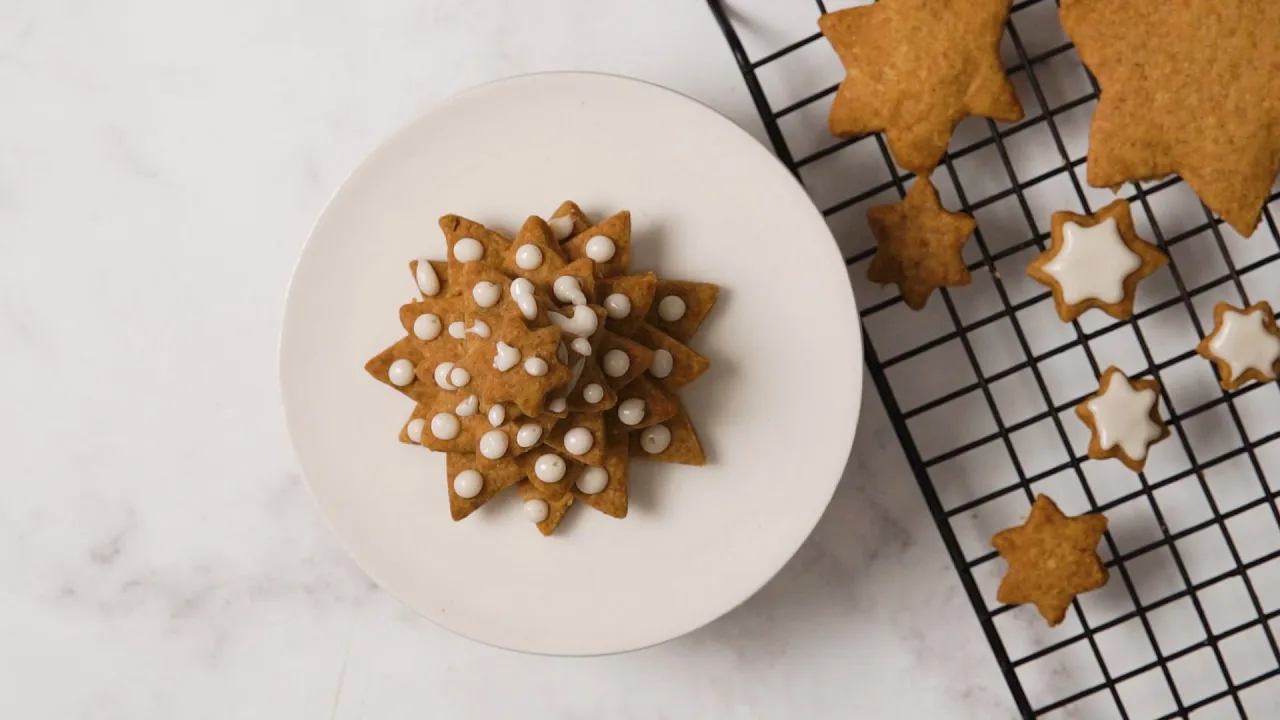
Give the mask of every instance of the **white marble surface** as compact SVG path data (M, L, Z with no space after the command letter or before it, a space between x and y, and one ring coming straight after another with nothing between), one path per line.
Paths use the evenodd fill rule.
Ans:
M626 656L568 660L531 657L484 647L450 635L413 615L378 589L347 559L303 488L284 430L275 379L275 348L286 281L312 221L345 174L388 133L452 92L493 78L538 70L588 69L628 74L662 83L705 101L762 136L751 104L708 10L698 0L497 2L238 0L224 2L9 0L0 6L0 476L0 716L30 718L693 718L1012 718L1011 700L869 382L861 430L847 476L814 536L780 575L746 605L688 637ZM734 4L766 41L800 38L811 26L770 31L775 2L746 0Z

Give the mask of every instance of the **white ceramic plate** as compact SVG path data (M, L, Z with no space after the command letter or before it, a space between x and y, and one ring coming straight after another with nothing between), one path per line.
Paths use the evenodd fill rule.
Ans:
M322 214L300 258L288 295L279 355L282 391L290 433L304 472L323 512L358 563L380 584L416 611L454 632L496 646L537 653L579 655L619 652L656 644L699 628L749 598L786 563L819 520L845 467L860 409L862 352L857 316L845 266L825 223L800 186L764 147L721 115L677 93L634 80L591 74L549 74L503 80L464 92L389 139L354 172ZM436 218L451 211L513 233L528 214L548 215L565 199L574 199L594 218L625 208L633 213L633 268L657 270L662 277L711 281L723 287L720 302L691 344L713 361L710 371L682 392L710 458L703 468L632 461L630 515L619 521L578 504L550 539L523 519L513 489L457 524L449 517L443 456L397 442L413 403L365 374L363 362L404 335L397 308L417 294L406 263L419 256L446 257Z

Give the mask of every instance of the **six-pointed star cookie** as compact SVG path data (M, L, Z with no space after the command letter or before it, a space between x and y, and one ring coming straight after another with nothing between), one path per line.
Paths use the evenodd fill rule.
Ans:
M1129 181L1151 180L1179 172L1207 205L1244 236L1253 233L1280 166L1280 41L1280 3L1268 0L1062 0L1061 20L1084 62L1100 83L1102 93L1092 124L1088 161L1088 181L1096 187L1113 187Z
M832 105L828 126L834 135L846 137L884 131L897 163L918 174L926 174L938 164L958 123L969 114L1007 121L1018 121L1024 113L999 58L999 46L1011 0L883 0L873 5L842 10L822 16L818 25L847 69Z
M1167 263L1168 259L1160 250L1137 235L1127 200L1118 200L1092 215L1086 216L1064 211L1052 214L1051 247L1030 263L1026 271L1030 277L1051 288L1059 316L1063 322L1069 322L1088 310L1097 308L1118 319L1126 319L1133 316L1136 289L1139 282Z
M967 285L970 281L970 274L960 252L976 228L975 220L969 215L947 211L941 205L937 191L927 177L919 177L901 203L873 207L867 212L870 228L877 242L877 248L868 268L868 279L879 284L895 283L899 286L906 304L914 310L922 310L935 288Z
M1141 472L1145 465L1149 447L1169 436L1170 431L1160 417L1158 403L1160 384L1154 379L1129 380L1117 367L1109 367L1101 377L1099 391L1085 399L1076 409L1077 416L1090 428L1092 435L1088 451L1090 457L1096 459L1116 458L1135 472Z
M1241 310L1226 303L1215 304L1215 326L1213 332L1197 346L1196 351L1202 356L1213 361L1218 371L1222 387L1227 390L1234 390L1251 381L1264 382L1275 381L1280 373L1280 331L1270 304L1264 301Z
M1023 525L1001 531L992 538L992 544L1008 564L1008 570L998 589L997 600L1007 604L1034 604L1051 627L1061 623L1075 595L1100 588L1106 584L1110 574L1097 555L1097 546L1107 527L1107 519L1100 513L1067 518L1047 495L1038 495L1029 516Z

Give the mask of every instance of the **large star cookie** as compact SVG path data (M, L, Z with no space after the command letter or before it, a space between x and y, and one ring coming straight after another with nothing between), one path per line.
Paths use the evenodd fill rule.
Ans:
M1051 247L1029 264L1026 274L1052 289L1057 311L1063 322L1069 322L1088 310L1097 308L1118 319L1132 318L1137 284L1169 261L1160 250L1137 235L1127 200L1117 200L1093 215L1086 216L1064 211L1052 215Z
M1061 0L1061 21L1083 60L1101 84L1101 98L1092 123L1088 163L1088 181L1096 187L1115 187L1125 182L1156 179L1178 172L1208 206L1244 236L1254 233L1280 165L1280 2L1263 0Z
M938 193L927 177L921 176L913 185L902 202L869 208L868 219L871 230L877 242L877 248L868 268L868 280L882 284L894 283L899 286L906 304L914 310L922 310L935 288L968 285L971 277L960 252L976 228L976 221L967 214L946 211L941 205Z
M1067 518L1047 495L1038 495L1029 516L1023 525L1001 531L992 538L992 544L1008 564L1008 570L997 591L997 600L1007 604L1034 604L1050 626L1060 625L1074 596L1105 586L1110 574L1099 558L1096 548L1107 527L1107 519L1100 513Z
M1018 121L1024 113L1000 61L999 46L1011 0L883 0L873 5L842 10L820 17L819 26L846 68L846 75L834 99L829 119L831 133L845 138L884 130L897 164L918 174L926 174L938 164L958 123L970 114L1006 121Z

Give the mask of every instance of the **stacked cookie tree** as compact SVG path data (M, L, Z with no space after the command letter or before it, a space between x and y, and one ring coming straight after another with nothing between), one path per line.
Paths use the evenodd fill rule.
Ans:
M400 307L400 319L408 335L367 362L366 371L418 403L401 431L400 440L447 454L448 495L452 517L459 521L513 484L524 501L524 515L545 535L552 534L575 499L618 519L627 515L627 473L630 456L695 466L706 462L695 428L674 391L703 375L710 362L686 345L715 303L719 289L713 284L662 280L653 272L630 274L630 214L624 210L594 225L574 202L566 202L547 220L530 216L514 240L478 223L451 214L440 219L448 250L447 262L419 259L409 264L423 298Z

